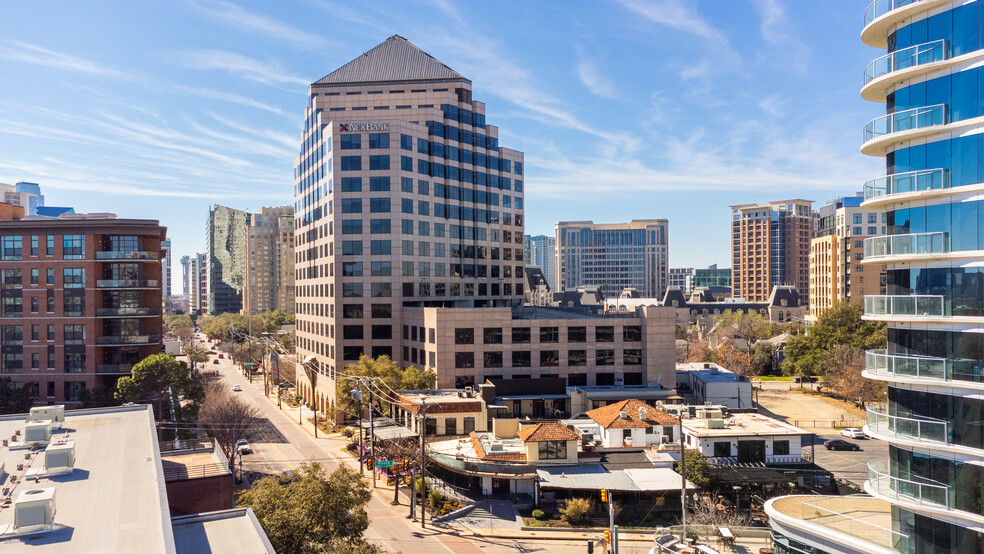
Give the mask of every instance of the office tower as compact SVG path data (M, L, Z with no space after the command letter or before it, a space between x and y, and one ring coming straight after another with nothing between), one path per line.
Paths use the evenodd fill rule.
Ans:
M207 314L212 315L224 313L239 313L242 308L242 292L244 281L243 273L244 263L244 231L248 214L244 211L216 205L210 210L207 228L208 249L207 270Z
M862 209L863 192L851 196L836 198L818 209L818 236L811 241L810 252L810 316L813 320L838 302L846 300L857 303L862 302L865 294L883 294L885 287L885 274L880 264L862 264L864 239L886 234L885 212Z
M668 286L677 288L686 293L692 292L694 287L694 280L695 272L694 268L669 268L669 277Z
M209 257L207 253L200 253L196 255L195 261L197 285L196 288L197 308L201 314L208 314L208 261Z
M118 377L129 374L133 364L161 350L161 317L162 293L161 245L167 230L152 220L117 219L108 214L90 215L82 214L52 218L0 221L0 275L2 282L0 374L33 389L40 403L78 403L82 391L114 386Z
M400 36L394 36L311 85L304 126L302 150L295 163L295 216L297 347L299 360L312 356L307 381L315 386L319 407L334 400L334 377L363 353L371 356L388 355L401 361L408 308L509 306L523 299L523 153L498 146L498 128L486 124L484 104L472 98L471 82Z
M782 285L795 286L801 298L807 297L809 290L809 270L810 242L814 235L815 217L810 200L794 199L755 204L732 205L732 295L753 302L761 302L767 300L773 288Z
M161 245L162 257L162 300L165 313L169 313L171 310L170 302L172 293L171 290L171 240L164 240Z
M540 268L542 272L547 285L551 291L556 291L556 238L552 236L539 235L535 236L526 235L524 238L524 261L526 265Z
M556 226L557 248L557 290L573 290L582 286L597 287L605 297L616 297L626 288L635 288L640 296L650 298L662 298L668 285L668 221L664 219L650 220L633 220L628 223L598 224L588 221L558 222Z
M191 295L191 278L193 266L192 265L192 257L185 255L181 257L180 261L182 268L182 295L190 297Z
M719 287L731 289L731 268L724 268L718 269L717 264L713 264L707 268L698 268L694 270L694 277L693 279L695 288L704 288Z
M983 76L980 38L984 17L980 1L871 2L861 35L863 43L889 52L867 65L861 96L870 101L887 104L887 113L865 124L861 153L886 159L886 173L865 183L863 209L886 211L887 235L865 239L865 265L886 265L887 294L865 296L864 318L888 322L888 349L867 352L864 376L888 384L888 403L868 406L865 431L871 438L889 442L889 457L870 461L865 491L875 498L830 502L811 500L798 506L788 499L771 501L772 528L783 545L776 553L817 548L830 552L970 553L984 551L984 447L982 366L984 307L981 285L982 211L981 188L984 146L979 142L984 91L978 88ZM863 516L867 529L840 523Z
M290 205L276 208L263 207L258 213L248 214L244 232L244 270L243 307L244 313L254 315L272 310L294 311L294 254L293 209Z

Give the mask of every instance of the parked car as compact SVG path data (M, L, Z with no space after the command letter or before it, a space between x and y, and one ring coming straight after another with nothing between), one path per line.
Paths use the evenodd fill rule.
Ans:
M219 353L218 356L219 359L224 358L224 354L223 353Z
M241 386L238 384L237 384L233 386L232 389L235 392L241 392L242 390Z
M248 454L252 453L251 447L246 439L238 439L236 443L236 449L239 454Z
M856 444L851 442L839 439L831 439L833 440L828 440L823 443L824 447L830 450L844 450L859 451L860 447Z
M218 363L219 365L219 360L214 358L212 363L217 365Z
M855 428L846 428L841 431L841 435L849 438L858 439L863 439L868 438L861 429Z

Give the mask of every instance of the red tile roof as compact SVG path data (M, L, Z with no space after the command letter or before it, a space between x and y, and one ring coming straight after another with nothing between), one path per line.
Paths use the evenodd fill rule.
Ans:
M522 429L518 433L519 438L526 442L568 441L575 441L580 439L578 433L564 425L556 422L546 422Z
M677 419L663 410L653 407L637 399L630 399L586 412L587 416L607 429L618 428L645 428L657 425L671 425L677 423ZM645 418L639 418L639 408L644 408ZM620 417L620 412L627 412L627 418Z

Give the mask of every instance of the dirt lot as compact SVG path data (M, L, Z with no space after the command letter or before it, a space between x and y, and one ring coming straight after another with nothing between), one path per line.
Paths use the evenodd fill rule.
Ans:
M807 430L821 430L828 431L836 427L859 426L863 425L864 413L850 404L816 395L797 392L793 389L786 390L765 388L757 391L759 410L763 414L780 419Z

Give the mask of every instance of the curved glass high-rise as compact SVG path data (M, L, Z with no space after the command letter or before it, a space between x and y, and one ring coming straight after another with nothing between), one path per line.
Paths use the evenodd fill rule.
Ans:
M916 553L984 552L984 307L984 119L984 8L981 1L877 0L868 7L861 37L867 45L888 50L866 67L861 97L886 105L886 114L865 124L861 153L886 158L886 173L866 183L864 208L885 210L889 235L866 239L864 264L884 264L887 276L887 295L865 297L865 319L888 322L888 349L867 352L865 376L888 383L888 403L868 408L867 434L890 443L889 457L870 462L866 492L889 503L896 551Z

